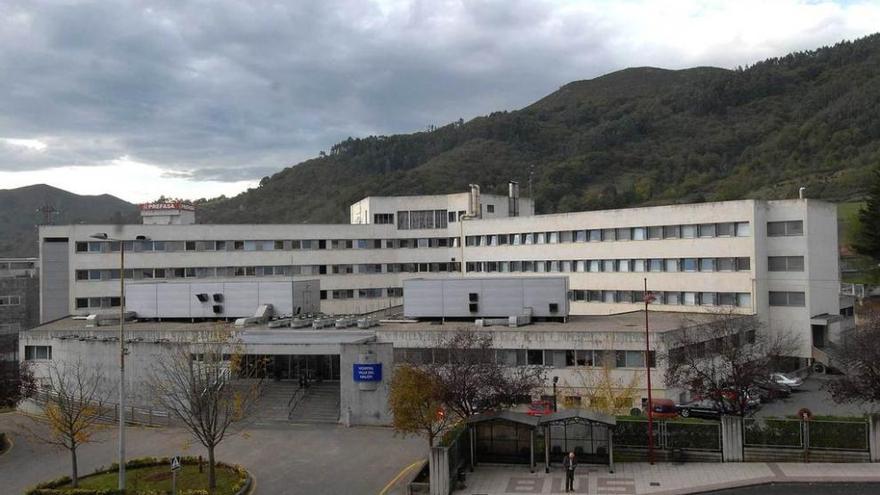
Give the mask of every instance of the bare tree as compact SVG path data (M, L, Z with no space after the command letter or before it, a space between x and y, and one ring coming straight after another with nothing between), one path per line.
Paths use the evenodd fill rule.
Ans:
M215 342L176 345L158 359L149 381L156 400L184 425L198 442L207 449L209 464L209 490L213 493L216 488L215 459L215 449L232 431L230 426L250 416L261 394L265 369L265 362L246 362L244 354L233 344L220 339Z
M527 396L544 385L546 370L542 367L510 366L496 359L496 352L492 345L492 337L478 332L462 329L447 338L440 340L433 350L434 359L432 363L423 365L424 370L435 376L443 391L443 401L450 411L463 418L479 413L515 404L519 397Z
M845 373L828 383L827 387L834 401L840 403L880 404L880 344L880 314L875 313L868 316L863 323L845 336L843 344L835 355L835 364Z
M78 473L77 450L80 445L97 441L93 434L103 426L99 423L106 412L106 400L109 389L100 367L87 366L81 360L64 364L52 362L48 365L46 379L42 396L45 400L44 415L32 418L44 427L28 429L29 433L39 441L68 450L71 457L71 483L75 489L78 485Z
M767 378L781 358L792 355L797 348L797 340L792 334L785 332L772 333L765 330L755 316L740 315L730 312L719 312L707 321L693 321L689 326L667 335L666 385L686 389L701 397L715 402L719 410L744 415L748 408L748 391L758 381Z

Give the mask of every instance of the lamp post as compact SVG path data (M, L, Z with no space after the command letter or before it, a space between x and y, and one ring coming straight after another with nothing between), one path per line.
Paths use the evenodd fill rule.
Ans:
M111 238L107 233L98 233L89 237L96 239L118 242L120 254L120 302L119 325L119 378L118 419L119 423L118 432L118 490L124 490L126 482L125 477L125 416L124 412L125 402L125 358L126 352L124 334L125 308L125 240ZM146 236L137 236L136 240L148 240Z
M650 340L648 316L649 304L656 299L647 289L647 278L644 278L644 292L645 314L645 365L646 369L647 401L648 433L648 444L649 464L654 465L653 417L652 390L651 379Z
M557 407L557 388L558 376L554 376L552 380L553 392L553 412L557 412L558 408Z

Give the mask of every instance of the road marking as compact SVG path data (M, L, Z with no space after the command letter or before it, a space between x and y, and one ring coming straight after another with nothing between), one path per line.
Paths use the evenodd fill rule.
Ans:
M392 486L404 475L410 470L417 465L420 465L426 461L423 458L414 462L399 472L379 493L379 495L385 495Z

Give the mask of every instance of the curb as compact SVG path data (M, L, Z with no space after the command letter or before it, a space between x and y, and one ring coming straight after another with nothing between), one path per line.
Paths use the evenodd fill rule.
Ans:
M6 449L2 452L0 452L0 457L2 457L9 453L13 448L15 444L11 437L7 434L5 437L6 443L8 444Z

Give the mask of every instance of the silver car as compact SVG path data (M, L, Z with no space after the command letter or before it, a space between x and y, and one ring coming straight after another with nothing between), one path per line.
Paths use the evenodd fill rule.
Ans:
M777 384L784 385L789 387L793 390L798 389L803 385L803 380L799 378L795 377L782 373L772 373L770 376L770 380Z

